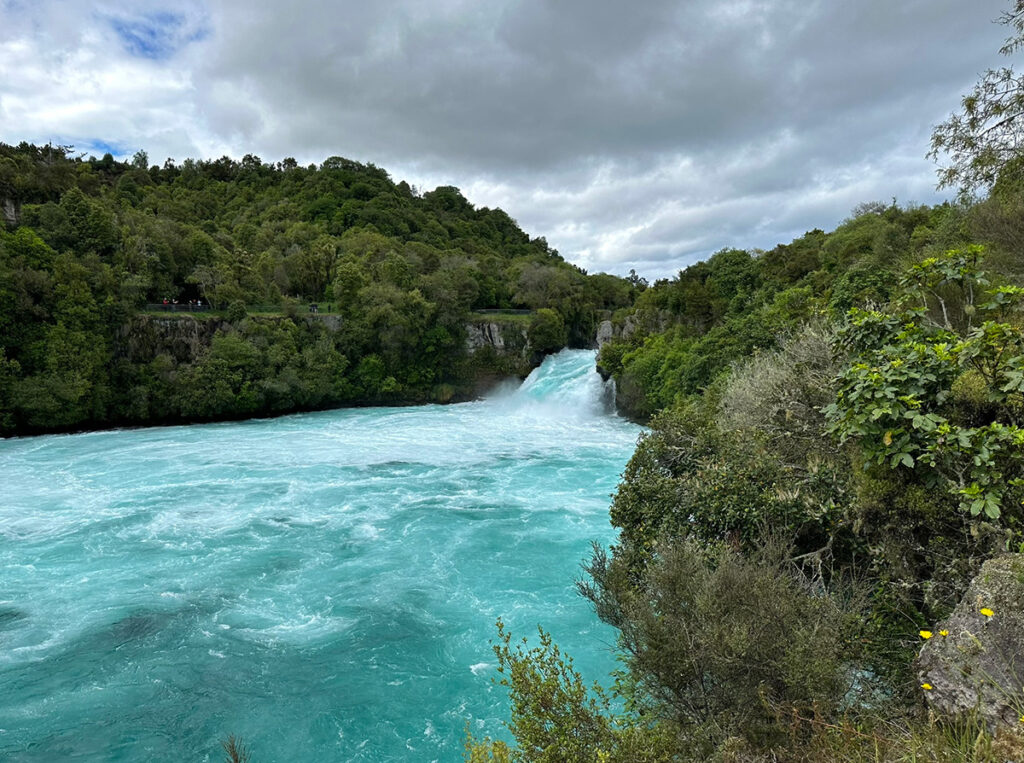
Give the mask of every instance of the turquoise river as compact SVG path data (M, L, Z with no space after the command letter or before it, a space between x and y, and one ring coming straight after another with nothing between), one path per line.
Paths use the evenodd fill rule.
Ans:
M609 413L592 351L565 351L548 359L524 383L477 402L445 406L337 410L265 420L0 440L0 759L7 761L221 761L220 740L233 733L248 743L254 761L459 761L467 722L475 733L500 734L509 709L489 643L502 616L515 634L535 637L538 623L551 632L588 680L608 681L614 636L573 588L592 540L607 544L615 538L608 519L609 500L641 429Z

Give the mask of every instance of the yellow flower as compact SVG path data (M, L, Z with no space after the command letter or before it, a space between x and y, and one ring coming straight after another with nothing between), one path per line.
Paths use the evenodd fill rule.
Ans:
M933 635L931 631L925 630L919 630L919 634L922 638L926 640L930 639Z
M949 631L945 629L943 629L939 631L939 635L944 638L948 636L949 635Z
M994 615L994 611L988 607L980 608L980 613L986 617L989 618Z
M1024 723L1024 715L1022 715L1019 719L1020 722L1023 723Z
M930 683L923 683L922 685L921 683L921 688L925 690L926 691L930 691L934 688L933 687Z

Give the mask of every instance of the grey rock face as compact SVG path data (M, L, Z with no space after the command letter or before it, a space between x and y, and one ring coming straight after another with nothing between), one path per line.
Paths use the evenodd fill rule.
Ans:
M325 325L329 331L336 332L340 330L344 323L343 317L336 315L322 314L318 314L309 317L307 320L317 320Z
M116 357L124 357L135 363L148 363L159 355L167 355L182 364L194 363L211 345L217 332L230 333L236 329L228 320L213 317L201 319L185 314L169 316L139 315L122 327L115 351ZM305 321L322 323L331 333L340 330L344 320L338 315L310 315L303 317ZM284 319L278 317L250 319L250 320L279 321Z
M611 320L604 320L599 324L596 335L596 342L598 349L613 338L615 335L614 327Z
M985 563L951 616L934 626L917 659L919 676L929 707L940 716L953 717L975 710L991 729L1000 724L1019 725L1024 703L1024 554L1007 554Z
M217 330L231 325L218 320L199 321L190 316L168 317L137 316L134 320L122 327L119 344L115 349L115 354L138 363L151 362L158 354L168 355L178 363L193 363L210 344Z
M0 202L0 209L2 209L4 219L10 225L15 226L19 224L20 220L20 205L10 198L3 198Z
M628 340L637 330L637 323L635 315L630 315L625 318L620 334L624 340Z
M489 346L497 350L505 350L505 343L501 328L498 323L467 324L466 348L471 352Z

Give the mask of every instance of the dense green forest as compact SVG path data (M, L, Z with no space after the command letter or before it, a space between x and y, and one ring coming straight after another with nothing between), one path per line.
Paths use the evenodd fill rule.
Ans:
M938 713L931 702L958 689L929 681L918 658L923 646L947 641L973 660L992 648L991 633L1020 631L1021 604L996 613L985 600L960 602L985 561L1024 550L1024 180L1019 140L1024 88L1005 72L990 72L960 113L936 129L934 145L951 159L941 178L961 188L959 201L936 206L864 204L831 233L816 230L769 251L724 250L641 292L634 305L616 312L614 337L600 348L599 366L617 381L620 407L649 425L614 497L610 518L622 534L612 548L595 547L579 589L617 632L622 668L613 687L588 686L544 631L534 646L498 622L499 682L510 691L513 744L470 738L466 756L473 761L776 761L996 761L1024 759L1024 706L1019 659L1024 642L1011 634L992 658L1004 673L944 674L962 683L961 714ZM971 700L971 681L987 685L1012 720L997 723ZM1024 42L1024 2L1003 19L1015 29L1010 51ZM943 624L959 604L974 632ZM1017 119L1010 136L988 128Z
M545 352L592 343L597 320L631 303L636 285L606 274L590 275L564 261L542 238L529 238L503 210L473 207L455 187L443 187L421 194L404 182L394 183L383 169L336 157L304 168L289 158L272 165L253 156L152 166L142 151L129 162L75 155L68 147L0 144L0 203L8 225L0 225L0 434L249 416L346 404L443 401L467 395L480 373L522 373ZM523 361L466 351L466 329L476 311L505 308L534 311L519 330L527 339ZM207 326L157 325L163 335L203 335L199 351L183 355L165 350L152 322L139 319L149 305L196 308L166 320L215 322Z

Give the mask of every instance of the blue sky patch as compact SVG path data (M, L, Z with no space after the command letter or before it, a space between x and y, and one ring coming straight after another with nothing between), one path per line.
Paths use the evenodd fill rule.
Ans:
M82 151L102 157L104 154L109 153L115 157L125 155L128 149L124 146L116 143L112 143L97 139L92 140L84 140L76 145L76 150Z
M168 59L182 47L187 44L205 37L205 31L190 29L186 18L183 14L165 11L129 18L111 18L109 22L125 50L133 56L159 61Z

